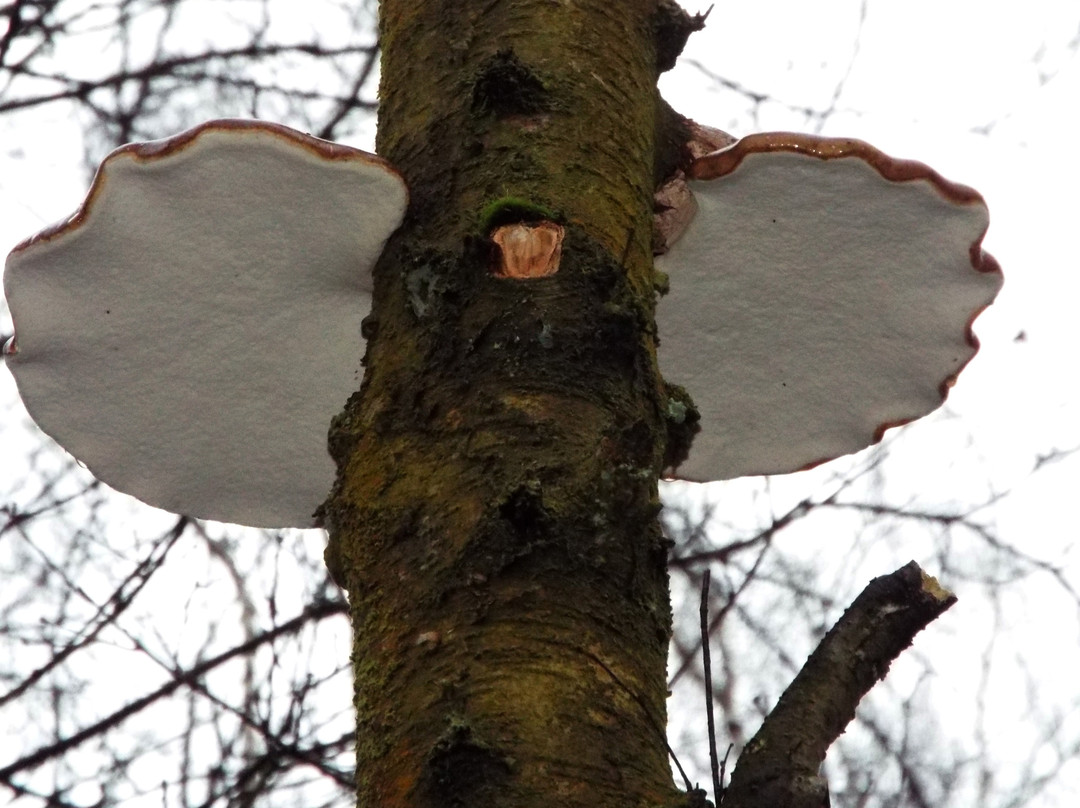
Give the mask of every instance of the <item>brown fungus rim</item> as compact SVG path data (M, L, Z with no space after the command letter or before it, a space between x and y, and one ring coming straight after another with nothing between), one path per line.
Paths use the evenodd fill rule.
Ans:
M356 162L379 168L399 178L405 188L403 177L389 162L376 155L354 147L322 139L281 124L253 119L225 118L206 121L174 135L158 140L128 143L115 149L103 158L96 171L86 195L74 213L65 219L41 230L16 244L8 255L14 255L33 245L51 240L79 228L85 221L95 201L103 190L106 180L106 170L113 161L126 157L145 163L170 157L196 145L202 135L212 133L261 134L273 136L288 145L301 147L316 157L332 162Z

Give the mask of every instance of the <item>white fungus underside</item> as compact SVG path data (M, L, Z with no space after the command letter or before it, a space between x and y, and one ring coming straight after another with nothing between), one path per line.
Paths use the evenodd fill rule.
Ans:
M328 494L336 473L325 444L330 421L361 383L363 346L359 322L370 309L370 270L405 207L405 189L398 176L367 158L327 160L277 135L251 130L238 132L209 131L171 155L140 162L129 153L113 157L103 166L102 185L81 225L11 254L5 281L20 351L10 364L27 408L42 428L105 482L148 503L178 513L263 527L312 526L312 513Z
M917 419L942 404L942 382L957 373L976 351L966 338L969 319L996 295L1001 275L973 269L969 249L984 233L988 218L984 204L958 204L947 199L928 181L889 182L860 158L820 159L787 152L748 155L735 171L716 180L690 183L700 210L687 232L656 265L670 276L670 293L658 301L659 362L666 380L686 387L701 412L701 430L676 476L692 480L727 479L745 475L787 472L867 447L883 425Z

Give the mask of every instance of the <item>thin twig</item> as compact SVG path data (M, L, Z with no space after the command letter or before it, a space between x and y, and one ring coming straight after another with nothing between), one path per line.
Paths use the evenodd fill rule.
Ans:
M586 651L585 656L592 660L604 670L612 680L630 696L640 707L648 722L663 740L667 751L683 779L687 793L693 792L695 789L667 739L666 733L663 728L656 722L643 698L636 692L627 686L602 659L590 652Z
M719 805L722 796L720 768L716 743L712 685L711 659L709 637L708 602L711 577L711 571L706 567L703 575L700 605L700 619L704 677L710 757L714 792L714 804Z
M110 715L91 725L0 768L0 783L8 784L12 775L29 769L67 753L90 738L94 737L115 726L152 703L170 695L181 687L196 681L229 660L248 654L281 636L296 632L309 622L348 611L344 603L335 601L319 601L311 604L297 616L235 647L204 661L185 671L177 672L173 679L149 693L127 704Z

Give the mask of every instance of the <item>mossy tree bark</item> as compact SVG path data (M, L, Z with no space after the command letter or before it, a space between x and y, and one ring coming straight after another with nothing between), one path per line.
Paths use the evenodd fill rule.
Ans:
M658 100L658 15L672 10L664 0L503 0L499 2L384 0L381 4L382 77L378 151L403 173L412 194L407 218L376 268L373 313L364 324L369 344L364 385L332 427L330 443L341 474L323 513L331 536L326 558L334 575L349 591L355 637L359 805L372 807L667 806L684 803L670 776L664 738L669 607L665 542L658 524L657 482L665 451L667 394L656 369L651 221ZM497 254L489 236L493 225L538 218L557 223L565 234L557 272L545 278L496 277Z
M686 449L692 425L664 420L686 394L665 385L656 368L652 252L652 192L681 166L694 128L661 103L654 84L704 18L687 16L672 0L424 0L381 0L382 80L378 151L402 171L412 194L408 215L376 266L373 313L364 324L369 349L363 385L331 427L330 448L341 473L322 513L331 537L326 556L331 573L349 592L354 632L359 805L363 808L575 808L689 808L703 803L703 792L682 793L671 782L665 739L666 657L671 622L666 570L667 546L658 523L657 475ZM920 629L956 600L913 564L872 582L825 639L742 755L723 802L733 808L816 807L828 803L828 788L818 774L825 752L854 714L857 703ZM522 274L505 271L511 240L495 228L538 222L545 239ZM562 236L562 254L550 251L552 232Z

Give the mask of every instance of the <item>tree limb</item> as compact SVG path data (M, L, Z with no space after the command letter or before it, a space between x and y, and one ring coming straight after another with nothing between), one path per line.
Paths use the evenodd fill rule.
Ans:
M753 806L784 806L788 808L821 808L828 805L828 786L818 772L827 750L852 719L859 702L877 681L884 678L892 661L910 645L915 635L957 600L913 561L893 573L873 579L821 642L742 753L723 802L724 808L749 808Z

